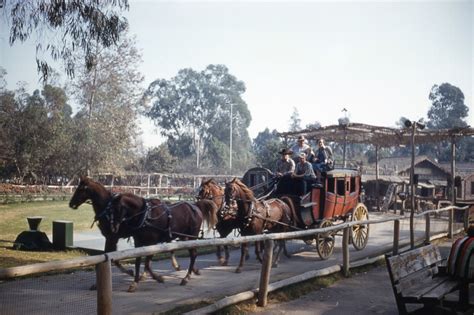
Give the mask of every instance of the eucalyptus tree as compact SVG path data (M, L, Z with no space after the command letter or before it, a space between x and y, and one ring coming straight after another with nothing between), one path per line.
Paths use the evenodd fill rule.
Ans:
M105 47L110 47L116 44L129 23L122 15L124 11L128 9L128 0L57 0L53 1L45 0L26 1L22 0L10 0L2 1L4 13L2 17L10 27L9 43L12 45L18 42L24 42L31 38L36 41L36 60L38 72L42 73L42 77L45 81L52 70L48 58L55 60L62 61L65 71L70 77L74 76L76 65L75 54L82 52L83 63L88 70L93 69L95 62L95 50L96 46Z
M139 101L143 92L141 85L143 77L138 68L141 62L141 55L135 46L135 39L123 35L117 45L109 49L101 48L96 44L93 57L95 61L91 70L86 66L81 67L81 71L74 80L72 86L72 91L76 99L79 109L73 120L75 152L73 157L78 168L94 172L103 171L119 171L134 158L133 154L134 142L138 134L137 120L139 112Z
M433 86L428 97L432 104L427 114L427 127L430 129L446 129L467 127L468 125L465 120L469 112L469 108L465 103L464 95L460 88L448 83L441 83L443 84ZM435 156L442 161L449 161L451 156L450 149L450 145L447 141L441 143L421 145L420 149L421 153L431 156ZM458 141L457 159L469 161L474 159L473 151L471 147L474 144L472 139L467 138Z
M168 80L159 78L150 84L144 96L144 100L151 105L147 114L160 129L161 134L168 138L168 143L171 153L179 157L181 162L177 165L187 171L208 169L218 171L222 171L228 167L230 162L230 146L231 136L233 142L232 155L236 169L242 169L251 164L250 141L247 130L252 118L242 95L245 91L244 83L231 74L225 65L210 65L200 72L190 69L181 69L176 76ZM193 165L189 163L189 158L191 154L194 161Z
M253 145L252 145L256 158L257 164L261 166L269 169L274 170L277 161L280 157L279 153L281 149L284 149L283 144L278 134L277 130L270 131L267 127L264 131L258 133L257 137L253 141Z

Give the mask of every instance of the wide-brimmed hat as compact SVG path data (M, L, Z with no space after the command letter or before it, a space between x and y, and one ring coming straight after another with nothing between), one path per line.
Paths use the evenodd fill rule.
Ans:
M306 138L302 135L298 137L298 141L306 141Z
M293 154L293 151L290 150L286 148L282 149L280 152L279 150L279 154L285 155L289 155Z
M299 153L298 157L299 156L301 158L306 158L306 153L303 152Z

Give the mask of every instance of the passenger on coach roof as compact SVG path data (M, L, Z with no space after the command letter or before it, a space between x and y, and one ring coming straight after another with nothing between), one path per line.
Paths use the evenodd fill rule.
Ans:
M332 169L333 167L333 162L332 155L333 157L332 149L328 146L325 145L324 141L325 140L321 138L318 142L318 148L315 154L315 157L312 164L313 168L317 175L318 181L320 181L321 177L321 173L326 172Z
M302 153L299 154L299 162L296 164L294 173L292 174L292 178L297 178L301 179L301 183L304 194L307 190L307 185L310 184L314 183L316 180L316 176L313 170L312 164L307 161L306 160L306 154L302 152Z
M290 157L290 156L293 152L290 150L286 149L282 149L279 153L281 154L281 159L278 159L276 163L276 167L275 172L276 177L289 176L294 172L295 168L295 163Z
M299 136L296 144L294 144L291 148L292 153L293 151L293 155L292 157L296 164L297 162L298 164L300 152L301 153L305 153L307 158L308 157L310 156L312 152L311 147L307 144L306 143L306 138L302 135L300 136Z

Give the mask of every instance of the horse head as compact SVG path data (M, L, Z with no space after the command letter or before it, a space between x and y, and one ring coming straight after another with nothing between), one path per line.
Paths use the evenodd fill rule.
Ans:
M84 176L81 176L80 179L79 184L70 200L69 207L73 209L76 209L86 201L91 198L91 191L89 187L90 179Z
M224 189L217 184L213 179L209 179L209 180L202 182L199 188L199 192L196 198L199 200L209 200L214 202L220 211L223 207L224 201Z

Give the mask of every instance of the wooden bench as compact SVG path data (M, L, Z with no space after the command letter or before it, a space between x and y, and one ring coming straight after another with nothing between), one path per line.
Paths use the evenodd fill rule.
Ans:
M432 308L436 306L443 306L445 296L450 293L460 288L459 282L453 279L445 273L445 267L441 266L444 261L441 257L438 247L431 244L422 247L407 251L395 256L389 255L385 255L388 270L398 309L400 314L409 314L405 305L411 303L422 304L426 308Z

